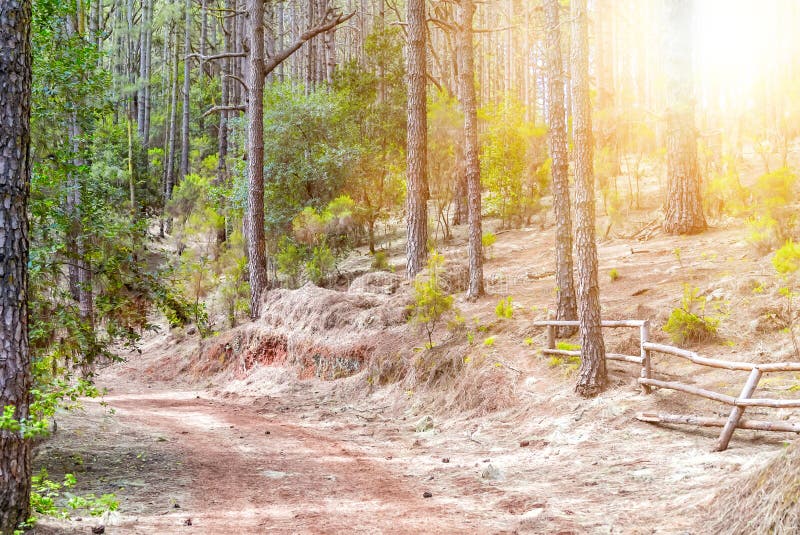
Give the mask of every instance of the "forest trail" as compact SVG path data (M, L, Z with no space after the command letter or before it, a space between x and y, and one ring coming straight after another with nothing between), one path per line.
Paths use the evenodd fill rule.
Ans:
M732 447L723 454L709 451L719 430L654 426L634 420L638 412L718 414L716 405L666 392L644 397L635 381L639 371L622 364L611 364L612 384L602 396L588 401L574 396L571 377L519 343L530 332L522 311L517 331L509 321L496 327L501 336L492 352L519 370L515 406L481 415L470 411L441 414L420 395L397 384L371 390L361 375L334 381L297 378L297 368L261 364L241 375L231 371L194 376L182 371L197 350L197 340L167 333L144 342L141 354L101 370L96 383L109 391L104 398L84 401L85 410L58 414L58 431L38 448L36 469L45 464L55 481L68 472L77 474L76 494L115 493L120 502L119 512L104 520L107 534L194 533L532 533L536 534L699 533L708 514L704 508L720 488L770 461L790 435L737 430ZM624 278L623 284L607 283L603 293L610 317L652 317L662 325L685 280L698 284L714 280L707 293L720 288L733 297L750 294L750 280L764 270L758 263L745 261L737 230L721 229L696 241L657 236L642 251L638 242L611 242L600 248L602 270L618 267ZM489 274L503 272L493 294L519 296L526 309L547 301L551 291L548 280L530 280L526 273L547 272L546 233L509 231L494 249ZM761 358L761 343L746 334L749 315L741 313L725 325L723 335L737 340L735 346L713 346L708 351L734 359ZM708 372L659 358L656 367L669 377L691 377L701 385L736 388L738 378L726 372ZM43 520L40 534L85 534L91 518L67 523ZM493 316L495 296L464 310L469 315ZM435 424L431 431L415 432L415 422L432 411ZM629 333L618 333L607 341L620 352L630 344ZM682 247L682 267L669 252ZM777 396L785 383L764 385ZM646 272L633 267L647 264Z
M119 515L111 518L106 527L106 534L191 533L195 534L248 533L405 533L478 532L478 526L486 527L488 522L466 508L469 501L422 497L430 483L408 472L408 463L394 458L391 451L407 447L397 436L384 436L383 444L376 444L375 432L359 424L339 425L328 420L318 406L304 406L312 400L261 398L256 405L246 406L210 398L193 391L143 389L136 393L128 384L126 393L113 393L100 400L88 401L84 415L66 415L50 447L51 455L66 440L73 448L78 435L87 440L87 456L101 451L99 462L82 461L85 473L77 475L81 481L90 478L121 487L116 491L122 502ZM103 462L101 453L113 447L121 463ZM138 481L118 478L130 478L133 471Z

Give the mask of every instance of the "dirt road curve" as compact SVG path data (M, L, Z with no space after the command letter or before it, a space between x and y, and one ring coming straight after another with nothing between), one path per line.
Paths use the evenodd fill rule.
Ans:
M423 496L417 484L412 485L392 465L392 459L367 455L351 442L336 439L319 430L284 422L269 416L270 407L258 409L235 406L197 397L192 392L110 396L105 400L114 408L121 422L147 428L164 436L183 457L191 480L186 503L170 514L140 518L131 526L134 532L151 533L178 532L188 517L193 525L186 532L215 534L226 533L304 532L309 531L332 533L390 531L399 533L468 531L475 527L458 511Z

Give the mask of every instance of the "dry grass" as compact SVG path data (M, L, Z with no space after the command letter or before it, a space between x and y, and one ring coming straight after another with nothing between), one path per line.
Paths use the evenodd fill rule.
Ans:
M712 519L709 532L727 535L739 535L759 533L778 535L796 534L800 528L800 443L795 441L775 459L762 469L742 480L735 482L717 496L709 507Z

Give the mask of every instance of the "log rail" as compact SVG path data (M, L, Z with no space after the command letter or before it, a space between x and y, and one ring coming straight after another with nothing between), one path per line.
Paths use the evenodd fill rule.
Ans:
M649 320L605 320L600 323L603 328L634 328L640 331L640 355L606 354L607 360L621 361L641 365L641 370L638 382L646 394L657 388L669 389L716 401L733 407L727 419L685 415L641 413L636 418L642 421L654 423L685 424L712 427L723 427L714 449L718 451L726 450L736 428L800 433L800 424L785 422L776 422L742 419L746 407L791 408L800 408L800 400L752 397L763 374L775 372L800 372L800 362L756 363L723 360L701 356L695 352L649 341ZM663 381L652 377L651 357L654 352L684 359L698 365L721 369L750 372L739 395L735 397L675 381ZM547 347L541 350L544 355L580 356L581 351L556 349L556 326L578 326L578 321L545 320L534 322L534 326L547 327Z

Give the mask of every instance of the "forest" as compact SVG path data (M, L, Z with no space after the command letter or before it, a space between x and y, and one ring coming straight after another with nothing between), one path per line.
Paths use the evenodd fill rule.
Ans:
M173 533L797 533L800 484L800 310L800 218L800 4L792 0L54 0L0 0L0 534Z

